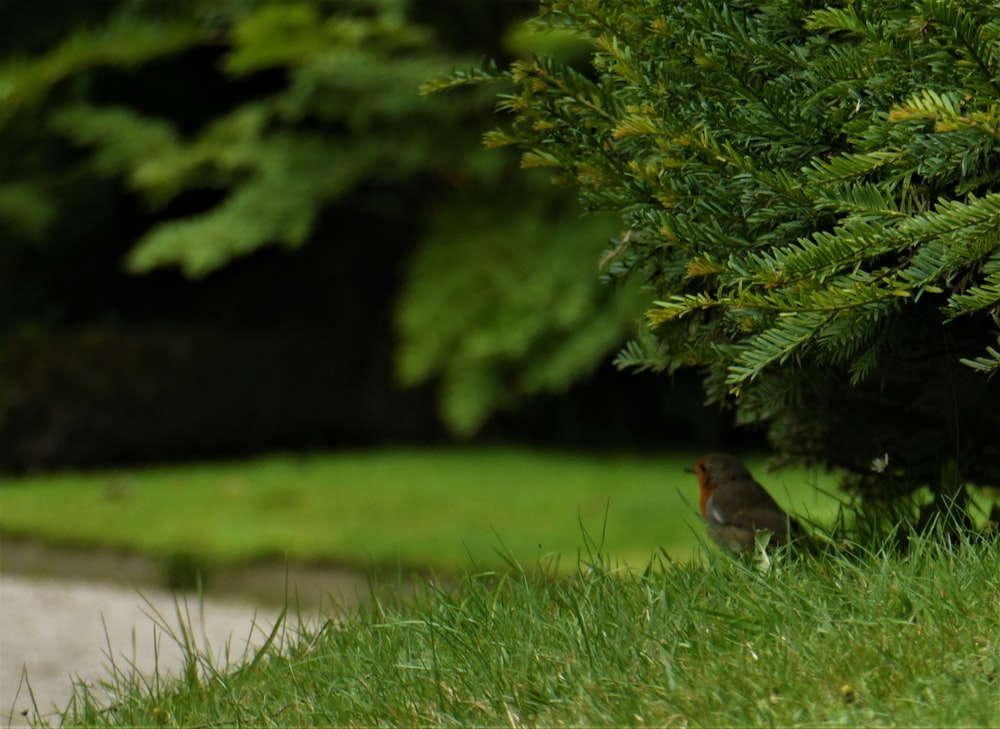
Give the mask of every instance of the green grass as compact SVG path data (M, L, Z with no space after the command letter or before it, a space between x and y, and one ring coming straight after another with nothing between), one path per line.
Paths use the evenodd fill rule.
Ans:
M690 505L696 502L694 480L682 471L692 455L656 457L557 454L520 450L451 450L266 457L249 461L7 479L0 484L0 527L5 535L164 554L191 553L213 562L240 561L275 555L353 564L431 566L452 574L445 587L430 583L407 601L389 586L373 602L323 620L300 615L304 625L281 624L260 647L217 664L212 647L197 645L186 625L159 620L188 656L178 676L143 676L111 660L109 704L81 685L62 719L62 726L334 726L583 725L982 726L994 724L1000 711L1000 553L996 540L946 544L910 537L907 555L855 550L836 554L779 556L767 571L712 550L691 552L703 530ZM815 476L799 472L766 475L759 460L750 465L782 504L820 518L831 516L837 504L814 493ZM659 559L642 572L660 546L681 560Z
M450 571L501 566L498 537L520 563L533 564L541 555L560 554L571 565L579 549L581 525L596 536L604 531L604 547L629 564L643 565L660 546L677 558L688 558L704 530L696 515L697 491L693 477L682 471L698 454L658 456L553 453L519 449L453 449L437 451L396 450L302 456L279 455L243 461L44 475L0 480L0 534L72 545L109 547L161 556L188 554L212 564L238 563L268 557L337 563L362 567L422 567ZM830 517L837 503L816 493L811 484L832 488L832 478L794 470L767 475L761 459L748 459L753 470L779 501L797 512Z
M272 643L231 666L219 666L190 646L188 667L179 681L146 681L125 670L114 675L115 707L105 710L82 693L66 713L63 726L588 726L995 726L1000 711L1000 554L996 542L958 545L914 541L907 557L876 553L777 560L765 573L712 551L705 560L657 565L646 575L612 569L608 560L595 558L571 579L554 579L551 568L467 576L455 589L433 589L402 605L375 604L311 628L275 633Z

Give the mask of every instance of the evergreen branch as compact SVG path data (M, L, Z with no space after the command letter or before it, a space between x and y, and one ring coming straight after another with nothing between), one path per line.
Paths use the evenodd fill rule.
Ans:
M953 294L947 302L946 309L952 319L961 315L968 314L985 309L1000 306L1000 273L995 272L986 276L981 284L970 287L960 294Z
M462 87L492 82L509 82L513 79L510 72L500 70L495 62L491 61L479 67L452 70L447 76L430 79L420 85L419 90L420 95L428 95L457 89Z
M872 222L889 222L909 216L913 213L911 199L907 196L896 197L877 185L869 183L857 183L853 184L842 184L819 190L817 204L839 213L847 213L854 220L872 220Z
M884 35L882 26L862 17L858 14L859 8L855 5L849 5L845 8L826 8L813 11L808 18L805 27L810 30L819 31L842 31L852 33L876 41L881 41Z
M973 359L963 358L960 361L971 368L987 374L992 374L1000 369L1000 351L992 347L988 346L986 350L988 356L981 356Z
M739 309L752 309L776 312L782 314L814 313L846 313L853 309L864 308L897 298L908 298L911 294L909 288L894 278L872 281L870 276L860 272L856 275L828 282L827 286L821 289L797 288L785 288L766 291L746 290L724 302L727 307Z
M758 334L738 344L738 353L733 362L727 369L726 382L734 394L739 392L743 385L759 376L764 369L774 364L783 364L797 354L801 353L808 343L814 340L825 325L836 315L824 312L811 312L796 316L779 318L777 324Z
M536 77L551 88L563 94L566 100L570 100L607 122L612 129L619 121L619 112L604 107L614 103L614 97L608 93L603 93L594 83L582 74L567 67L556 70L552 62L545 59L542 63L537 62L531 67L532 76Z
M699 311L715 308L722 308L728 311L745 311L770 312L785 316L804 314L845 314L855 309L869 309L893 300L912 297L911 288L895 278L877 279L862 272L830 282L822 289L800 288L777 288L764 291L750 288L740 289L731 294L718 293L713 295L705 292L672 296L668 299L653 301L653 308L645 314L651 325L655 326L682 318Z
M646 312L646 317L650 325L654 327L686 316L694 312L727 305L727 300L717 298L705 293L675 295L666 300L659 300L652 302L654 307Z
M798 395L811 396L828 382L859 384L872 373L886 373L881 353L935 347L942 319L998 306L1000 233L999 103L996 85L998 14L989 4L953 5L934 0L915 7L876 1L813 10L803 3L715 4L702 0L662 4L626 0L622 3L560 2L549 5L558 25L596 39L592 73L586 76L544 61L515 63L510 72L517 90L500 105L515 116L513 131L490 136L489 142L523 146L525 164L548 166L579 187L586 206L621 211L630 230L644 231L615 262L621 270L640 273L658 296L645 315L651 330L648 341L627 345L617 359L619 367L663 369L705 363L706 391L717 400L736 393L740 417L774 417Z
M855 267L858 263L897 249L902 238L896 229L886 228L866 219L846 219L832 232L821 231L813 234L811 238L803 238L787 246L753 254L748 257L746 271L748 276L767 285L777 281L790 282L795 280L812 279L821 283L843 270Z
M812 278L821 282L846 269L852 269L864 261L892 252L901 254L908 250L914 251L905 265L900 266L899 275L910 286L932 283L947 271L970 264L990 254L997 246L995 233L1000 229L1000 194L992 194L981 198L973 197L967 202L943 200L935 209L916 216L905 217L890 210L889 219L901 221L891 228L877 214L872 221L867 216L847 218L832 232L817 232L809 239L801 239L788 246L746 256L737 268L743 275L765 285ZM880 194L872 198L885 202Z
M998 122L996 105L985 111L962 112L963 101L956 93L939 93L930 89L924 89L904 102L892 108L887 121L894 123L916 120L931 120L935 122L934 131L942 133L964 130L974 130L986 134L995 139L1000 139L1000 126Z
M613 364L619 370L629 369L635 372L673 372L696 363L698 358L688 351L670 349L664 339L655 336L645 327L640 327L636 338L627 342L615 357Z
M874 150L869 152L859 153L844 153L826 160L815 159L811 163L811 167L804 170L805 179L809 182L818 185L823 185L855 180L867 176L884 167L903 160L906 156L906 152L901 150Z
M997 338L997 348L990 346L986 346L986 355L973 358L962 358L960 361L965 365L977 371L991 376L998 371L1000 371L1000 348L1000 337ZM1000 315L994 314L992 318L996 326L1000 328Z
M950 29L958 42L960 50L960 60L970 63L979 70L980 75L992 88L994 95L1000 94L1000 85L997 65L992 56L1000 50L1000 31L995 24L983 24L974 15L959 4L946 0L931 0L921 4L922 10L935 21Z

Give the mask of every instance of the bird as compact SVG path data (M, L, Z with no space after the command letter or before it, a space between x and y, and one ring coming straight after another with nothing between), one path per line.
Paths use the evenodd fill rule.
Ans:
M691 468L684 469L697 477L700 492L699 505L701 514L706 523L710 538L721 547L736 554L755 550L755 532L766 529L772 533L768 547L788 544L790 534L796 533L800 528L797 522L786 514L770 495L753 477L743 462L737 457L722 453L711 453L698 459Z

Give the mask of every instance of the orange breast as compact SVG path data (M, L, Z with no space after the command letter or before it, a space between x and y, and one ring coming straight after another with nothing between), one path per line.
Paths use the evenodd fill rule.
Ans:
M716 489L715 485L706 478L699 477L699 482L700 498L699 503L701 515L705 518L707 518L706 508L707 502Z

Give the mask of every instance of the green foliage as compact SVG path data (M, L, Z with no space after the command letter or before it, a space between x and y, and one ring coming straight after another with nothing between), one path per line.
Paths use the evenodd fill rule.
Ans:
M123 11L101 24L79 25L43 55L32 57L10 54L0 55L0 142L5 163L0 172L0 219L7 228L4 245L16 257L16 246L26 240L43 240L54 224L64 203L60 198L67 171L58 161L57 142L47 132L48 111L52 106L82 93L88 86L85 80L97 69L112 66L128 70L181 52L206 39L194 22L173 12L160 13L140 20ZM72 17L78 9L64 8L58 11ZM49 27L61 27L57 21Z
M56 85L95 67L105 66L134 67L158 58L176 53L204 39L193 23L179 20L148 22L120 19L95 30L79 30L39 59L7 59L0 63L0 127L15 115L40 102Z
M0 186L0 218L10 221L15 233L28 237L40 236L47 228L56 215L56 209L36 185L26 182L10 182Z
M415 93L421 80L449 61L430 45L429 38L390 7L373 5L368 13L324 14L317 3L263 3L232 19L221 67L236 78L276 68L287 72L287 83L275 94L252 99L184 136L170 120L146 115L129 108L96 106L88 102L65 106L53 115L53 127L79 145L94 149L92 163L99 174L123 179L155 210L163 207L185 192L212 189L223 194L222 202L199 214L159 224L142 237L129 255L128 265L135 273L177 264L190 276L201 276L266 244L302 245L324 207L367 183L403 180L433 163L447 164L440 156L471 151L471 142L446 147L444 131L423 120L457 118L470 109L470 100L425 101ZM206 42L219 31L214 26L205 28L198 40Z
M265 246L299 247L313 238L321 219L338 205L400 219L419 247L425 229L428 249L413 256L419 271L406 272L400 320L406 342L399 355L399 367L410 384L441 377L445 418L455 431L471 435L494 409L533 392L559 390L586 373L619 344L633 317L634 286L597 288L597 259L618 226L584 220L561 197L536 186L529 193L509 181L516 157L484 154L478 137L491 116L492 89L448 96L420 96L423 81L469 61L441 48L432 28L412 22L411 4L397 0L265 2L218 0L176 3L165 9L148 2L122 0L109 15L38 55L0 63L0 144L14 162L0 174L0 214L23 246L45 243L62 210L72 212L81 192L97 178L140 200L150 218L124 260L133 274L174 266L190 277L203 277ZM460 318L454 300L440 316L441 329L458 345L454 360L435 337L424 342L412 333L439 304L438 293L455 286L446 279L501 257L519 262L509 270L532 280L530 295L473 285L462 305L480 318ZM571 59L590 49L588 35L538 33L511 36L517 53L542 46ZM335 232L329 245L371 246L380 266L378 243ZM463 266L442 258L442 238L452 239ZM199 87L209 81L233 99L217 102ZM166 80L150 66L154 60L178 72ZM80 187L69 190L57 177L72 180ZM493 336L487 352L471 355ZM492 196L495 215L481 201ZM561 244L545 253L545 239ZM133 86L154 79L138 94ZM612 292L625 291L619 303Z
M558 391L589 372L607 352L620 345L625 332L641 310L641 299L635 285L607 286L598 281L596 264L607 240L615 234L617 221L607 216L590 216L566 223L566 206L546 197L537 184L527 184L524 199L470 201L459 198L435 212L425 242L409 268L410 279L397 308L401 336L400 375L406 383L421 382L437 371L444 373L441 410L459 433L470 434L481 426L490 412L539 391Z
M1000 360L986 347L996 337L1000 295L1000 14L994 3L878 0L818 6L801 0L653 3L642 0L544 2L537 23L594 37L592 68L587 74L546 58L458 74L435 89L500 78L510 85L499 106L513 117L508 128L489 134L488 144L521 147L524 167L544 167L575 187L587 209L623 212L630 242L616 256L622 272L641 274L657 299L646 315L650 330L625 349L620 365L661 370L700 365L711 401L734 403L742 422L768 423L779 450L862 473L858 488L871 496L887 485L871 461L888 453L905 488L953 489L941 482L945 462L958 462L957 484L1000 485L1000 395L986 376L1000 370Z

